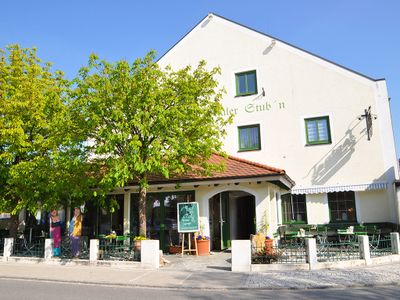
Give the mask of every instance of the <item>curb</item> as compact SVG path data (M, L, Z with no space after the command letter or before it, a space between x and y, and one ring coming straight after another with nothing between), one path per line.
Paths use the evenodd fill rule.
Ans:
M191 286L190 289L202 291L215 291L238 290L236 291L245 290L277 291L285 291L326 290L333 289L356 288L362 288L367 287L369 288L393 286L400 286L400 282L387 282L389 283L377 284L355 284L347 285L327 286L325 285L301 288L293 287L236 287L210 287L206 288ZM53 279L36 278L22 277L4 276L0 276L0 279L5 280L10 280L31 281L52 283L67 284L74 284L98 286L111 287L138 288L149 289L172 290L185 290L189 287L181 286L173 286L167 287L148 285L131 284L117 283L101 282L81 281L72 281Z

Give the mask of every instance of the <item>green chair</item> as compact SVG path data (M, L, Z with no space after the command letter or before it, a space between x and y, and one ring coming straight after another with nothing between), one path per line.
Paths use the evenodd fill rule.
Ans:
M375 251L378 250L380 242L380 238L381 232L379 229L376 229L372 236L369 237L369 241L370 249L371 251Z
M320 244L326 244L328 241L328 227L323 225L317 225L317 229L316 227L317 233L317 242Z

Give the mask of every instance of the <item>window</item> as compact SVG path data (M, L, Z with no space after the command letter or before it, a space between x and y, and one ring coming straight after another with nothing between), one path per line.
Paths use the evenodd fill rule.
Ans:
M255 71L251 71L240 73L235 74L236 80L236 95L239 96L243 96L248 95L257 94L257 86L256 71L254 70Z
M330 217L331 221L338 222L356 222L355 194L352 190L347 192L338 192L328 193L328 201L330 213Z
M281 203L283 223L307 223L306 199L305 194L300 194L296 195L292 194L286 194L281 196Z
M324 117L305 119L306 133L307 143L308 145L319 144L327 144L331 143L330 129L329 122L329 118L330 117L326 116Z
M124 194L118 194L116 195L107 195L104 205L98 205L93 201L89 201L85 203L85 213L83 221L82 234L84 236L94 237L100 234L104 234L105 235L110 234L112 230L116 232L117 235L124 235ZM71 216L73 216L73 206L72 211ZM113 210L110 208L114 208L113 212L110 212Z
M261 149L260 136L260 128L258 124L257 125L253 125L238 127L239 135L239 151L244 151L259 150Z
M195 201L195 191L185 191L183 192L149 193L147 194L146 205L146 218L147 236L160 241L160 249L168 252L168 245L180 245L180 235L177 230L178 229L177 222L177 204L183 202L191 202ZM139 235L139 210L138 206L139 194L135 193L136 194L131 193L130 218L130 233L133 235Z

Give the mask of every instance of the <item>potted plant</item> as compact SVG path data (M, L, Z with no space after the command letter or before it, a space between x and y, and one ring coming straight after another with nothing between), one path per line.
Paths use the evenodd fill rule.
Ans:
M265 251L267 255L272 255L273 253L273 239L268 236L266 236L265 245Z
M262 219L259 225L259 232L263 234L265 237L265 251L267 255L272 255L273 253L273 239L268 235L269 225L267 218L266 210L263 215Z
M209 252L210 246L210 237L205 235L198 235L196 239L197 239L197 245L198 255L201 256L206 256L210 255L210 250Z

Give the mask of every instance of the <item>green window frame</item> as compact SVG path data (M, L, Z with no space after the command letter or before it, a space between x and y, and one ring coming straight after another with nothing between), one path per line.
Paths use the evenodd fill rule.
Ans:
M239 152L245 151L249 151L260 150L261 148L260 128L260 124L253 124L255 125L250 125L242 126L238 127L239 147Z
M236 84L236 96L245 96L250 95L257 94L257 79L256 72L257 71L253 70L252 71L248 71L235 74Z
M285 194L281 196L282 224L306 224L307 222L306 194Z
M305 119L305 123L306 137L307 145L330 144L331 142L330 124L328 115L323 117L309 118Z
M357 222L356 206L355 199L355 195L354 191L347 191L345 192L334 192L328 193L328 202L330 214L330 221L336 223L345 222Z

